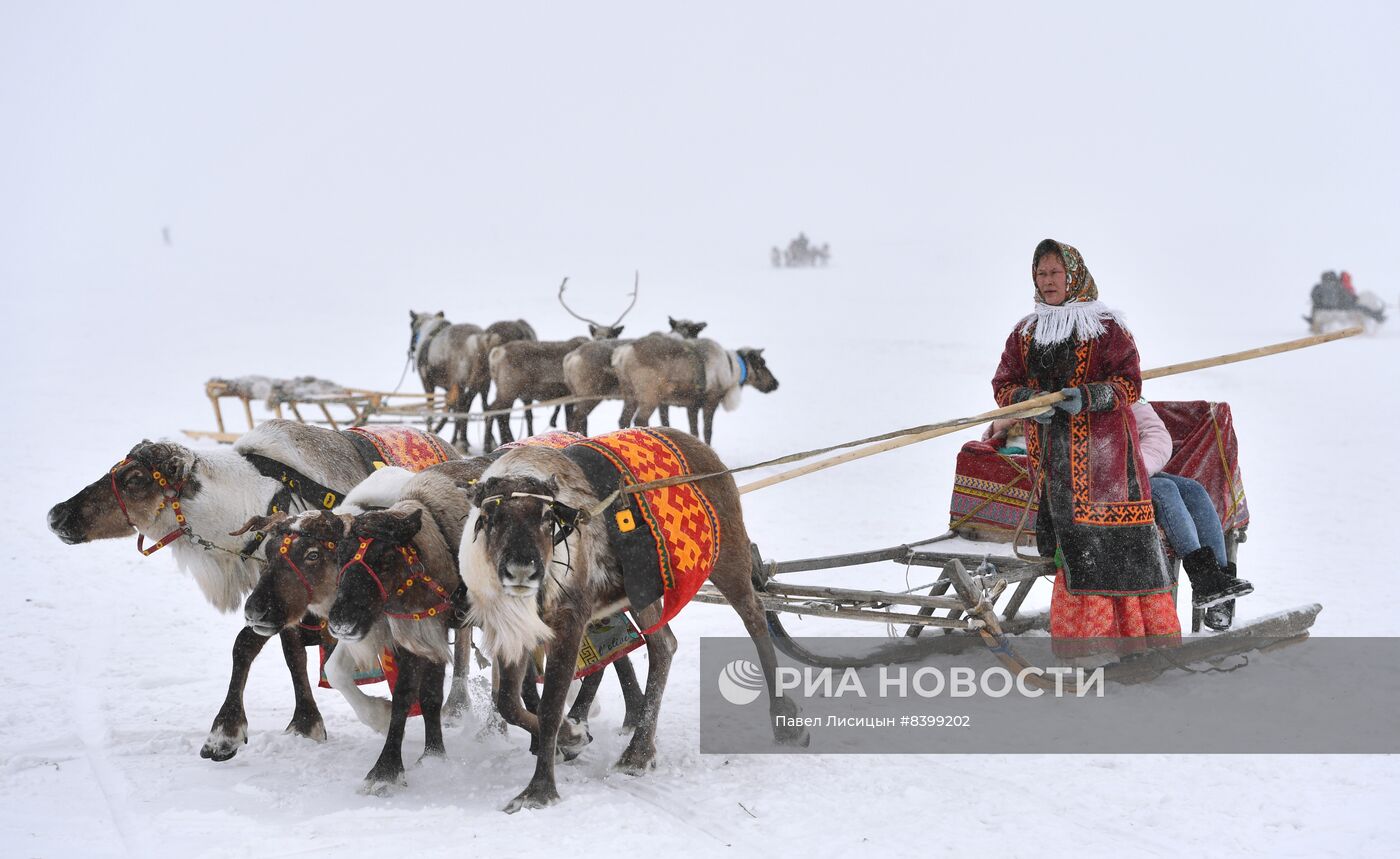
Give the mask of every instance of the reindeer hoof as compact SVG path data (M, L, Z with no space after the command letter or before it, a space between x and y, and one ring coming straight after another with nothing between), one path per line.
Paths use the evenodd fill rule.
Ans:
M804 728L787 728L775 730L775 740L778 744L806 748L810 746L811 738L809 732Z
M384 798L392 795L399 789L407 786L406 779L401 779L389 781L370 779L366 779L357 792L362 795L379 797Z
M209 735L200 752L201 758L208 759L218 762L227 761L235 756L240 746L247 743L246 727L242 727L231 733L215 728Z
M462 718L470 706L470 699L465 684L454 680L449 694L445 702L442 715L446 721L454 722Z
M301 736L321 744L327 741L327 733L323 722L319 716L312 720L306 720L294 717L283 733Z
M512 800L502 809L505 813L512 814L524 808L534 809L547 807L560 801L560 797L555 786L549 785L548 786L528 788Z
M633 776L641 776L656 768L655 753L654 749L649 753L635 753L629 748L622 756L613 768L622 773Z
M593 738L587 727L587 722L581 722L570 719L566 719L562 724L557 746L558 757L566 762L576 759L582 752L586 746L592 742Z

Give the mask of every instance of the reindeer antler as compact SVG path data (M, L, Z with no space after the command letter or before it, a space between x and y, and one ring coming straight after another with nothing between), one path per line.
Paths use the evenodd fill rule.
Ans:
M594 320L581 316L571 309L564 300L564 292L568 279L567 275L560 284L558 295L558 300L567 312L575 318L595 326L603 327Z
M600 328L609 327L616 327L635 306L639 290L639 271L635 271L634 276L634 288L631 294L632 301L611 326L603 326L594 320L580 315L571 309L564 300L564 294L568 278L566 276L561 283L557 296L560 303L569 314L580 320Z
M631 302L614 323L609 327L616 327L635 305L636 303L639 290L639 270L634 270L634 288L631 294L632 298Z

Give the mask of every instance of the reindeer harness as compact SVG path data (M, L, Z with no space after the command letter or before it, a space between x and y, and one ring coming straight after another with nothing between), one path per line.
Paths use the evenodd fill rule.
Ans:
M349 569L357 564L364 568L376 585L385 604L384 613L387 617L417 621L438 616L441 612L455 608L452 598L442 586L428 575L415 549L410 546L397 546L409 569L409 574L402 587L396 588L394 595L402 600L410 589L419 581L441 598L441 602L425 609L405 612L388 611L389 595L381 578L366 560L368 549L376 538L362 537L352 559L342 567L337 579L338 585Z
M144 464L127 456L110 469L110 485L114 496L128 524L138 532L137 549L144 556L148 556L173 543L181 537L187 537L206 550L221 550L245 559L252 557L267 536L264 532L258 531L240 551L234 552L195 534L187 522L181 506L181 496L187 480L183 479L172 486L167 478L157 469L147 469L150 478L161 487L163 499L156 512L163 510L168 505L174 514L177 527L160 539L148 549L144 547L144 536L132 521L116 480L117 472L127 465L135 462L145 468ZM274 495L269 504L267 516L287 509L291 499L291 491L284 487Z

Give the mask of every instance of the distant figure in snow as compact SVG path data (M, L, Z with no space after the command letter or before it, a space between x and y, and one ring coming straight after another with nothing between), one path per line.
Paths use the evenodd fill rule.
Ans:
M1368 292L1357 293L1350 272L1342 272L1340 278L1336 271L1328 270L1322 273L1320 280L1311 290L1311 312L1303 319L1309 323L1312 334L1320 334L1330 326L1340 326L1361 324L1371 326L1385 322L1385 305L1374 293Z
M783 258L781 250L776 246L772 246L770 254L770 258L772 266L781 268L783 264Z

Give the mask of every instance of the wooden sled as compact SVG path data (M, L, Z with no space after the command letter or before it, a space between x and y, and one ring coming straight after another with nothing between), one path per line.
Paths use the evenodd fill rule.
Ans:
M914 662L936 655L951 655L986 646L1010 668L1028 664L1016 654L1016 636L1032 630L1048 630L1048 612L1021 615L1020 608L1038 578L1054 576L1050 563L1009 556L984 556L919 549L941 538L877 550L784 562L763 561L754 545L754 579L775 647L790 657L812 667L842 669ZM1195 666L1254 651L1265 650L1305 640L1322 607L1312 604L1258 618L1222 633L1185 638L1179 646L1130 655L1105 666L1105 679L1122 684L1145 682L1169 670L1206 671ZM926 594L906 593L791 584L774 577L786 573L839 568L891 561L903 566L942 567L942 573ZM908 626L903 636L864 652L819 653L791 636L781 617L786 614ZM694 598L699 602L724 603L726 599L708 584ZM922 635L930 627L938 634Z

